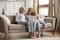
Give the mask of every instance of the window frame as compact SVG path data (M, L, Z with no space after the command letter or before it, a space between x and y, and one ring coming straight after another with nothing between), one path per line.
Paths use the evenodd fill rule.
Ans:
M39 2L39 0L38 1L38 14L39 12L39 8L44 8L48 7L48 12L49 10L49 4L40 5ZM54 9L54 0L53 1L53 11ZM54 10L53 12L53 17L54 15ZM44 15L47 17L49 15ZM48 0L48 2L49 2L49 1Z

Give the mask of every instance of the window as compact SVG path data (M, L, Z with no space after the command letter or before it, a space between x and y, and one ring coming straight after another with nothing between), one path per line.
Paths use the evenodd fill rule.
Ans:
M44 14L44 16L48 16L48 10L49 10L49 0L39 0L39 14ZM53 0L53 4L54 4L54 0ZM53 12L54 13L54 12ZM53 14L54 15L54 14Z
M39 13L41 14L48 15L48 7L44 7L46 8L39 8Z
M39 0L39 5L44 5L49 4L49 0Z

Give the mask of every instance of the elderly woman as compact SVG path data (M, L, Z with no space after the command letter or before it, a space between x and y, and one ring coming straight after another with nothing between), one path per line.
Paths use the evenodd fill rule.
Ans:
M27 22L25 18L25 13L24 9L25 11L24 7L20 7L19 9L19 13L17 13L16 18L16 20L17 24L21 24L26 26L27 28Z
M17 13L16 18L16 22L22 24L20 23L24 23L26 20L25 21L24 9L22 6L19 10L19 13Z

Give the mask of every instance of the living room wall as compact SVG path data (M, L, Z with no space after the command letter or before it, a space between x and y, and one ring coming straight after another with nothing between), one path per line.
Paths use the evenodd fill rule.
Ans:
M25 7L26 9L26 10L30 7L34 8L33 7L33 0L0 0L0 16L3 12L3 8L4 10L5 15L16 15L16 14L18 11L20 7Z

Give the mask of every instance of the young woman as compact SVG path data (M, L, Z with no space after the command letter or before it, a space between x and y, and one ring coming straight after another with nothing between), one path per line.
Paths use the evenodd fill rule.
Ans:
M35 26L36 25L34 28L34 33L36 37L36 33L35 32L37 28L38 33L38 37L40 37L40 24L38 20L39 17L37 12L34 10L32 14L30 14L37 17L37 20L34 22L36 22Z
M36 26L36 22L29 21L29 18L28 17L33 15L30 14L32 14L34 10L31 8L29 8L27 13L26 16L26 17L28 21L28 25L27 28L28 26L28 31L29 33L28 34L30 38L35 38L34 31L34 27Z

